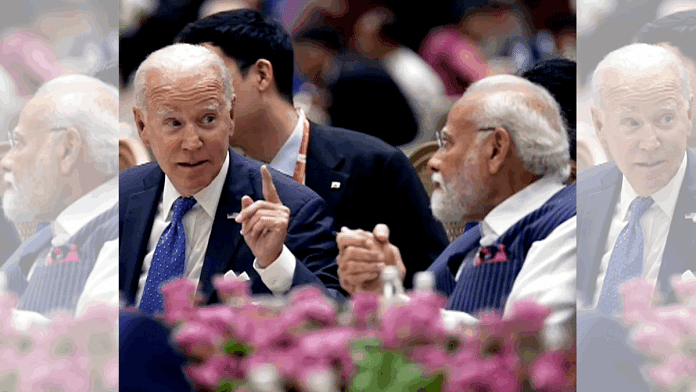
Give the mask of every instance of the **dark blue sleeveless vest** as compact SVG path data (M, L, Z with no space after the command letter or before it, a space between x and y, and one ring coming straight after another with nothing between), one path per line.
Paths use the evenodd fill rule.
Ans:
M25 241L10 258L1 270L7 274L7 289L19 298L18 309L32 311L47 315L56 311L63 311L74 314L80 296L84 288L85 283L93 268L103 244L118 238L118 205L116 205L88 223L67 241L63 251L69 253L71 246L74 245L80 261L68 262L56 262L48 266L44 258L52 248L51 243L52 235L50 226L43 228ZM21 267L22 261L32 263L35 259L38 263L30 282L27 282L26 276Z
M464 258L469 252L478 247L481 236L479 223L470 228L445 249L428 270L435 274L438 290L448 297L448 309L466 312L472 315L482 310L492 310L501 313L514 282L523 265L528 251L534 242L544 240L553 230L576 214L576 188L575 183L560 190L543 205L520 220L498 238L495 245L504 245L508 255L508 262L487 263L477 266L466 266L457 282L454 277Z

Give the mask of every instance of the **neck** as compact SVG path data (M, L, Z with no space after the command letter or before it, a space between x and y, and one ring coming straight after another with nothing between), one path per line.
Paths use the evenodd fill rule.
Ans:
M272 161L280 149L285 143L294 129L299 119L297 112L291 105L283 101L270 106L254 123L250 128L251 132L245 132L243 136L234 140L236 146L240 147L248 155L257 160L268 163Z

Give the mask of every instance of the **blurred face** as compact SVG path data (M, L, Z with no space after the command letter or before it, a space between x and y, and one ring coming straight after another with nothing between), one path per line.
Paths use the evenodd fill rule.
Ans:
M691 102L684 99L677 69L671 68L660 72L638 77L632 76L625 76L617 70L607 70L604 75L604 90L602 98L605 108L593 109L593 117L599 138L608 148L618 167L635 190L643 197L651 195L665 186L675 175L683 159L688 137L691 131Z
M225 99L224 90L220 75L214 68L209 68L198 72L171 78L156 71L148 73L146 80L146 94L147 116L137 109L134 109L135 118L143 143L152 150L157 162L179 192L184 196L191 196L209 185L219 172L226 158L229 136L233 128L232 104Z
M56 129L51 129L49 124L44 120L51 109L51 102L43 97L36 97L29 101L20 114L18 125L11 133L12 148L3 158L1 162L4 173L3 179L8 187L3 196L3 207L5 215L12 221L17 223L41 220L48 221L54 219L60 211L53 211L60 208L59 195L57 182L61 175L58 169L59 155L59 150L56 146L62 132Z
M440 148L429 162L429 166L433 173L432 178L434 189L431 200L431 208L435 217L442 222L457 222L463 220L482 220L486 213L484 206L488 190L486 184L488 176L485 163L481 159L480 149L483 139L479 142L479 128L474 120L475 106L461 101L453 107L448 116L447 122L440 134Z
M251 71L244 78L238 67L236 61L226 56L221 49L216 46L209 44L201 44L216 53L223 61L225 65L229 70L232 78L236 99L234 110L235 122L235 131L232 135L231 141L232 145L236 145L235 141L235 137L240 139L246 137L253 133L253 126L255 119L260 113L256 108L259 98L258 91L255 87L253 75Z

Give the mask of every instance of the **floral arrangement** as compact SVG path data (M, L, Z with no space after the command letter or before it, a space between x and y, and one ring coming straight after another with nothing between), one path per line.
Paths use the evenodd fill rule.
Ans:
M66 314L55 314L46 325L18 329L13 322L17 299L9 294L0 293L0 391L56 391L69 392L118 391L118 376L117 309L104 305L89 306L83 315L76 318Z
M682 279L674 276L671 283L677 297L678 303L660 306L660 299L655 293L655 287L644 278L633 279L623 284L620 288L624 301L623 321L632 327L630 338L636 348L645 354L648 362L643 372L646 379L661 390L670 391L696 391L696 279Z
M185 371L191 382L201 391L242 391L246 390L295 391L505 391L575 391L575 346L555 351L545 351L542 335L545 321L551 310L531 302L516 303L510 318L502 319L493 314L481 314L478 326L461 325L453 329L446 327L439 313L447 300L430 290L417 289L410 293L410 301L385 301L374 295L356 295L342 311L316 287L295 289L287 298L265 301L250 297L248 281L220 277L213 282L223 304L210 307L199 306L195 284L185 279L172 282L162 287L165 298L165 320L174 327L171 340L190 358Z

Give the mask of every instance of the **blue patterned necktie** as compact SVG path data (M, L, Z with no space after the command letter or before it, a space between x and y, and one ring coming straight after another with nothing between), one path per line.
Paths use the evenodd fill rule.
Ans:
M641 276L643 267L643 254L644 242L640 219L653 203L653 199L649 197L645 198L637 197L631 204L630 208L631 212L629 222L623 229L618 237L611 255L598 303L597 309L606 314L611 315L621 310L621 295L618 290L619 286L629 280Z
M171 222L163 232L157 244L149 270L139 308L144 312L153 315L163 310L163 297L161 291L163 284L182 276L185 270L186 254L186 238L182 219L197 202L193 197L185 198L180 197L174 202Z

